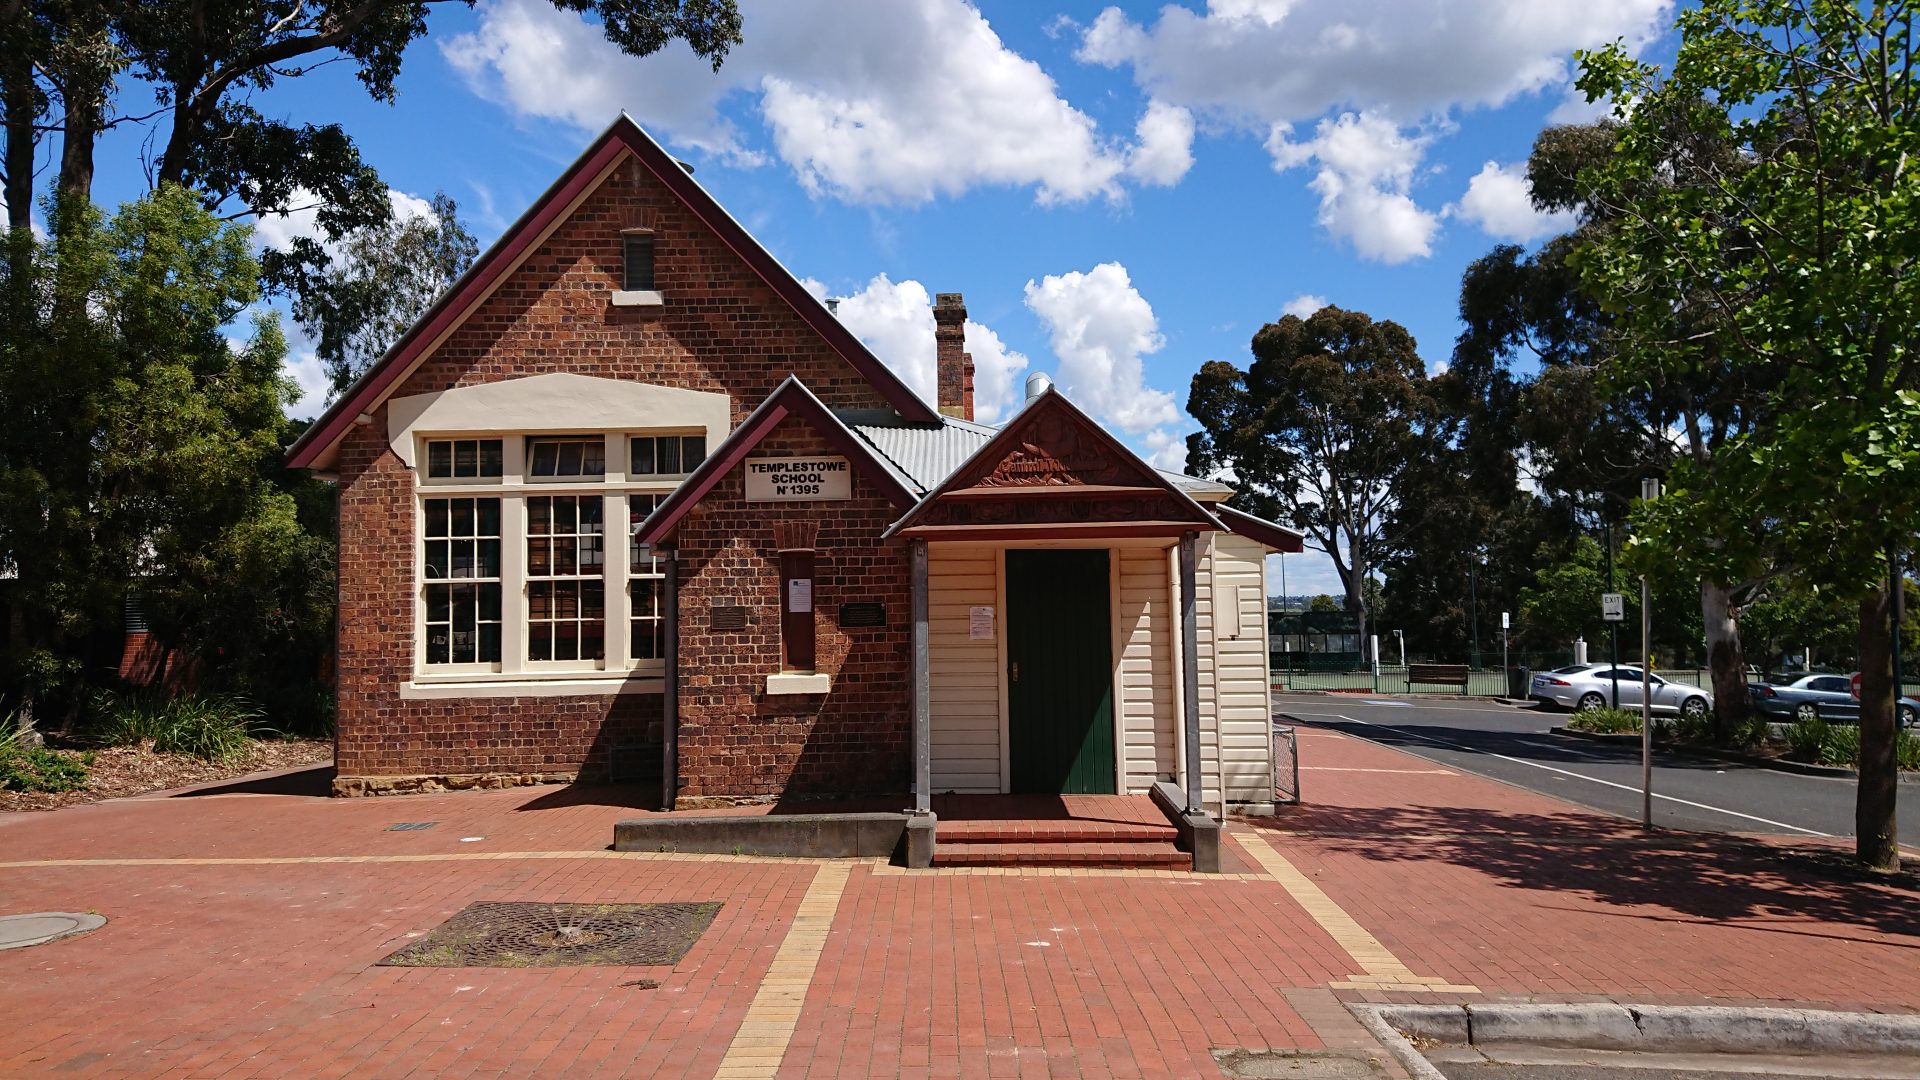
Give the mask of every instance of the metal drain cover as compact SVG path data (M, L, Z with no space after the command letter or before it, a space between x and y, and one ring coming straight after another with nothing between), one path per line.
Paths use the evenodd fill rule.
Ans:
M0 950L34 946L89 932L105 925L107 920L100 915L88 913L40 912L29 914L0 916Z
M380 961L381 966L478 967L661 966L676 964L704 933L722 906L721 902L634 904L565 904L478 902L468 906L433 931Z

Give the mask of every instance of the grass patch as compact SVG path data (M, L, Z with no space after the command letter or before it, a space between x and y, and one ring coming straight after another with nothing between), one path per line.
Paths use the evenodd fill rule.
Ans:
M90 754L76 755L43 748L31 748L20 744L16 716L0 717L5 732L0 732L0 790L34 793L62 793L84 789L87 783L87 768L93 759Z
M244 754L251 735L273 733L258 727L263 713L245 698L228 694L163 696L151 693L118 694L103 691L95 700L94 738L108 746L129 746L151 741L155 752L190 756L211 762L228 762Z

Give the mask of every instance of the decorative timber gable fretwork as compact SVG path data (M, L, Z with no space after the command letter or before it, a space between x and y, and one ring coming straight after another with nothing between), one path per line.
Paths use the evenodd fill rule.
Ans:
M948 537L1064 537L1171 536L1187 530L1211 531L1221 528L1220 522L1053 390L1031 403L1000 432L889 531L897 534Z

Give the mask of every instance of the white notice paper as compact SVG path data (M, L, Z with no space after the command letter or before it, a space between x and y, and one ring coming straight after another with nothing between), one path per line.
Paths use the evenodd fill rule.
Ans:
M994 640L994 608L990 606L972 606L969 611L969 640Z
M788 610L795 613L811 612L813 608L811 579L794 578L788 582Z

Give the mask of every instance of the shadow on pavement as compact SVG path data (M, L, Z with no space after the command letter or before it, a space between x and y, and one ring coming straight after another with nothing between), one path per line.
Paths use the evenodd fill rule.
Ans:
M331 762L283 772L277 775L217 783L174 793L169 798L189 798L220 795L246 794L330 798L335 769Z

